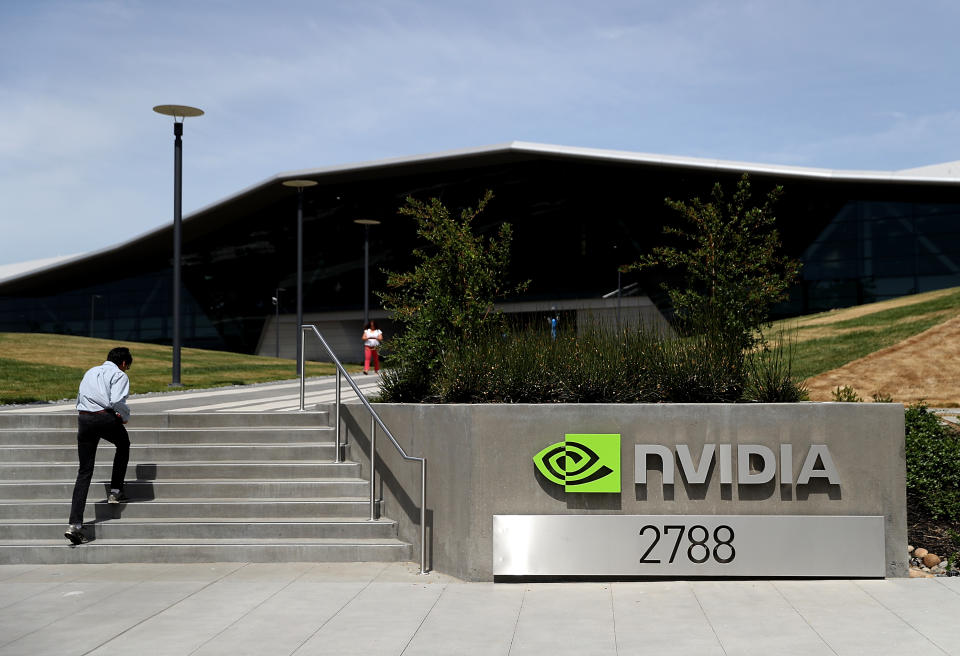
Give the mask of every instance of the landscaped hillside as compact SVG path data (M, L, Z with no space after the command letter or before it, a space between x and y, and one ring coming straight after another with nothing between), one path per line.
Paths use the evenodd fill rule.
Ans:
M930 406L960 407L960 288L952 288L778 322L768 334L774 339L783 332L794 341L793 358L794 373L805 380L812 400L832 400L832 391L839 386L849 386L867 401L875 394L890 396L897 402L910 403L925 399Z

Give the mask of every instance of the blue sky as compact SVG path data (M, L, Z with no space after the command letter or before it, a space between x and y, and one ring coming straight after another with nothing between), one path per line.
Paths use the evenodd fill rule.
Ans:
M244 1L0 0L0 265L105 248L155 228L172 218L172 126L150 110L155 104L194 104L208 113L185 125L183 209L186 214L279 172L520 140L566 145L841 169L895 170L960 159L959 2L818 1L604 1L401 0L248 2Z

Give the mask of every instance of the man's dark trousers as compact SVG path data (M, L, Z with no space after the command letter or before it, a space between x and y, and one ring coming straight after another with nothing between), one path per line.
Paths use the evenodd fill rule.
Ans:
M119 417L113 412L87 414L82 412L78 418L78 444L79 468L72 499L72 504L69 522L73 525L81 524L89 488L93 473L98 443L101 438L113 443L116 448L112 471L111 488L123 490L126 470L129 458L130 443L126 429Z

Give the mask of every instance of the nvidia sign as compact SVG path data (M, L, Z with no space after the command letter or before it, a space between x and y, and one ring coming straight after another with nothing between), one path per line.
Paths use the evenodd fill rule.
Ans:
M535 455L533 460L540 473L548 480L563 487L568 492L601 493L621 493L620 434L566 434L564 441L552 444Z
M825 479L829 484L840 486L840 477L828 447L824 445L810 445L802 462L799 474L794 481L794 450L792 444L779 444L778 454L763 444L743 444L737 445L708 443L703 445L699 457L695 459L689 445L680 443L671 447L654 444L635 444L635 484L647 485L647 472L651 459L659 459L662 470L662 480L665 485L674 485L675 459L679 461L679 469L688 484L705 484L708 472L716 465L722 486L734 483L734 462L736 462L736 482L740 485L762 485L774 480L778 471L780 485L807 485L814 479ZM565 434L565 441L552 444L536 454L533 459L536 469L549 481L563 487L566 492L598 493L621 493L621 434Z
M685 443L671 440L666 444L641 443L623 446L620 433L566 433L563 440L544 447L532 458L544 487L561 486L566 493L621 494L623 474L620 453L633 451L633 481L647 514L628 514L621 511L632 502L630 493L617 504L596 504L596 510L622 510L617 513L538 515L494 515L494 574L509 576L541 575L722 576L883 576L885 569L885 524L883 515L803 514L794 511L782 514L759 514L754 502L779 495L802 509L813 494L822 513L840 499L841 474L827 444L796 445L773 441ZM673 500L673 486L679 482L685 487L718 485L729 491L705 507L728 510L720 514L676 514L675 506L649 504L646 489L649 470L660 472L658 478ZM843 544L863 557L853 565L836 558L830 545ZM693 493L690 501L702 500L707 493ZM689 503L684 510L696 510L697 504ZM735 485L739 499L735 501L731 489Z

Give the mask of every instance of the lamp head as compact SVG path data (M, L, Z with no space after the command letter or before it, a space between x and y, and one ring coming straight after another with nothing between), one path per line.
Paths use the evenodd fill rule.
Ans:
M159 105L152 108L157 113L173 117L175 122L182 123L185 117L196 117L204 115L204 111L198 108L182 105Z
M286 180L281 183L285 186L301 189L309 187L315 186L319 183L313 180L299 179L292 180Z

